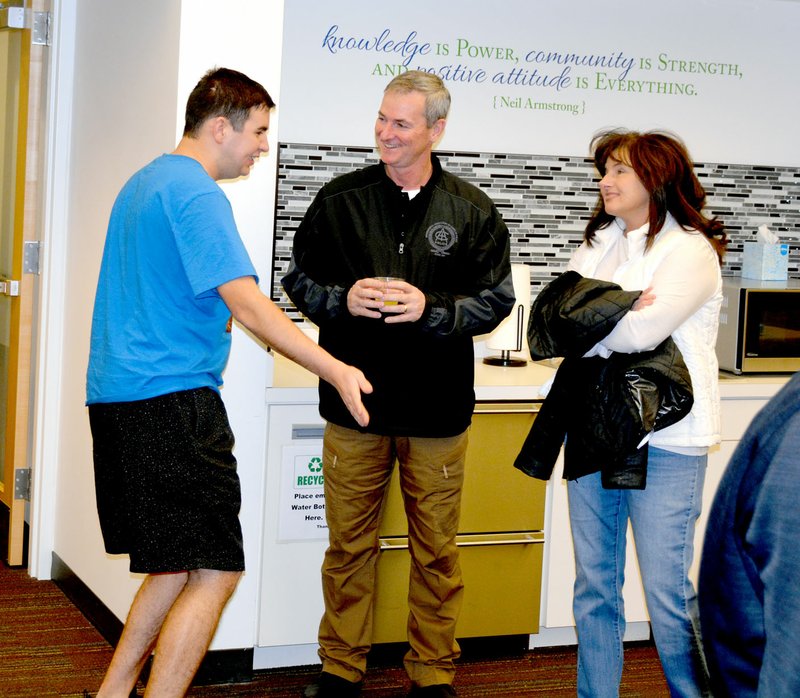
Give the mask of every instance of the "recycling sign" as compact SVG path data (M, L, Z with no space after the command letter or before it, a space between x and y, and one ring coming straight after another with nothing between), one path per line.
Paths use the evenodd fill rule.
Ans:
M327 526L325 518L324 483L323 461L321 455L321 442L299 446L294 445L284 447L283 452L281 497L279 516L279 540L305 540L314 539L327 540Z
M300 464L299 472L296 476L296 487L300 488L307 487L318 487L324 484L322 469L322 459L318 456L311 456L305 465Z

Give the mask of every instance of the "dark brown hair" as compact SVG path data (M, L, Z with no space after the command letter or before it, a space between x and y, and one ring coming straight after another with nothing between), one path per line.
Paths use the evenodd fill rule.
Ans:
M271 109L276 105L264 87L241 72L225 68L216 68L208 71L201 79L192 91L186 104L184 136L196 136L201 125L210 118L224 116L229 120L236 131L240 131L249 117L251 109L255 107Z
M708 218L702 212L706 199L706 194L695 173L686 147L679 138L666 132L650 131L645 133L622 130L600 132L591 140L591 149L596 169L602 178L605 174L607 161L609 157L632 168L650 195L649 227L645 249L649 249L665 222L668 212L685 229L693 229L703 234L712 242L721 263L727 244L727 237L722 224L716 217ZM584 239L591 244L597 230L604 228L614 220L614 216L606 213L602 198L598 195L598 200L585 232Z

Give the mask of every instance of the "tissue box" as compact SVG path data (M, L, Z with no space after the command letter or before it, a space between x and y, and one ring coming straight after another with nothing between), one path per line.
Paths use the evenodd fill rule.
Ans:
M764 280L786 280L788 276L789 243L783 243L772 244L756 242L744 242L743 249L742 277L746 278Z

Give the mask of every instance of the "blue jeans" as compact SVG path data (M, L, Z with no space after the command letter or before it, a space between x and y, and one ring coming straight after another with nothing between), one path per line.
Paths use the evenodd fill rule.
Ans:
M578 634L578 696L600 698L618 696L623 663L623 641L625 622L622 589L624 579L627 521L631 522L653 636L672 696L694 697L708 695L708 679L701 647L696 593L687 575L693 556L695 524L700 511L707 456L688 456L650 447L646 490L607 490L602 488L600 472L568 482L569 509L576 563L573 609Z

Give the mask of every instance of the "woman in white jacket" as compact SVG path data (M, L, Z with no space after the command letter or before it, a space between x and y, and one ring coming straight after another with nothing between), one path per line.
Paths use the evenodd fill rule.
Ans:
M696 176L684 144L668 133L612 131L597 135L591 142L595 165L602 178L597 206L587 226L583 244L574 252L568 267L584 276L618 283L625 290L648 289L638 304L589 355L609 356L613 351L630 353L651 350L671 334L687 365L693 383L694 405L689 415L672 426L654 433L648 445L647 485L644 490L604 490L599 471L568 482L570 517L577 568L573 607L578 636L578 695L596 698L617 696L622 670L625 621L622 594L627 524L631 522L655 642L672 696L708 696L707 675L700 642L696 595L687 573L692 561L695 523L700 511L708 448L720 440L717 362L714 350L721 302L721 260L727 241L721 222L704 216L705 193Z

